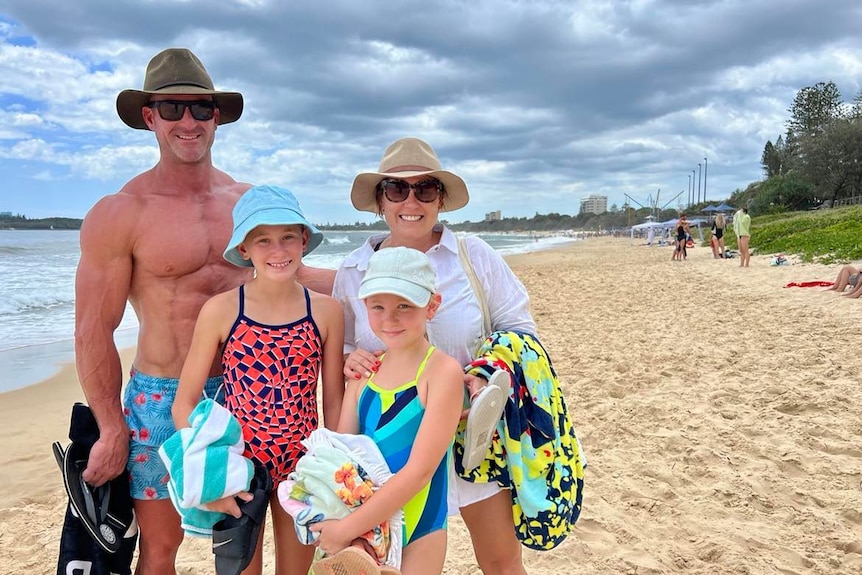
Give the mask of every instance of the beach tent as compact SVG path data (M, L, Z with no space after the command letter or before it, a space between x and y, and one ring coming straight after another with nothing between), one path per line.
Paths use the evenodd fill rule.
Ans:
M631 227L631 243L633 243L635 232L641 230L646 230L649 237L649 233L651 230L653 235L660 229L663 235L666 230L672 230L675 226L679 218L674 218L663 222L647 222L635 225ZM704 241L701 225L707 223L707 220L703 218L695 218L688 221L690 226L696 226L701 241Z
M651 235L653 240L656 233L660 231L660 236L663 235L664 230L673 226L668 226L661 222L646 222L644 223L635 225L631 227L631 243L633 243L635 232L642 230L646 231L648 239ZM647 242L652 246L652 241Z
M710 212L719 211L717 207L712 205L709 205L702 209L703 212Z
M736 210L736 208L725 203L722 203L718 206L717 206L715 211L724 212L731 212Z

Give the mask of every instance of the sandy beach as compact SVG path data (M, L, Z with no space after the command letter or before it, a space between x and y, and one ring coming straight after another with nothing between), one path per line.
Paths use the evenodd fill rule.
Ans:
M556 550L541 553L524 550L527 572L541 575L699 573L856 574L862 572L862 361L862 300L851 300L819 288L783 288L790 281L833 280L840 266L809 264L769 267L767 255L754 255L750 269L738 268L738 260L714 260L708 247L693 248L685 262L670 262L670 248L647 247L625 239L591 239L555 250L507 258L530 292L534 315L565 390L568 406L589 458L583 511L574 533ZM43 383L0 395L0 443L4 448L0 477L0 572L43 574L55 572L60 529L67 498L49 446L53 440L66 441L71 404L83 400L72 366ZM446 574L479 574L464 525L456 517L450 528ZM186 540L181 551L177 569L182 575L214 573L208 540ZM273 574L270 542L264 573ZM132 349L123 353L125 367L131 362Z

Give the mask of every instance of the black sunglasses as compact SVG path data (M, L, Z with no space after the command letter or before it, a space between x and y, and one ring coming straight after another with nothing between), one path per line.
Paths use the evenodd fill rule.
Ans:
M163 120L175 122L182 119L187 108L189 109L193 118L198 121L208 121L214 118L214 111L216 107L213 101L202 100L190 101L168 100L148 102L147 107L158 110L160 116Z
M410 184L403 180L395 179L384 179L378 185L378 189L390 202L397 203L405 201L408 197L411 189L413 190L415 198L419 201L425 203L430 203L438 200L444 188L442 183L436 179L431 178L412 184Z

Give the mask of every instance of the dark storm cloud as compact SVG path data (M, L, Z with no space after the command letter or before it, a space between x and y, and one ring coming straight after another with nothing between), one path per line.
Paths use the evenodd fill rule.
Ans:
M857 2L699 2L362 2L291 3L277 2L114 2L82 0L75 2L0 2L0 11L34 37L39 47L64 53L95 67L134 69L134 84L142 81L143 63L164 46L189 45L202 57L218 86L241 90L247 98L245 118L222 137L231 151L243 149L250 155L231 153L228 162L257 174L295 178L325 198L342 197L355 171L374 167L384 146L399 135L421 134L434 144L441 156L463 168L482 205L469 215L480 215L492 200L514 216L525 207L520 198L525 187L536 186L528 213L553 209L555 194L607 193L619 205L627 193L645 197L659 187L678 190L687 186L687 175L708 154L715 191L724 195L759 178L759 154L766 140L783 133L787 110L797 89L821 81L836 80L849 101L859 89L853 61L823 70L829 50L858 53L857 29L862 17Z

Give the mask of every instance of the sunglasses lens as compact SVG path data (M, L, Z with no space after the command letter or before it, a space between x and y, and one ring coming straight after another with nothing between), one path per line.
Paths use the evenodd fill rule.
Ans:
M211 120L214 116L214 105L211 103L191 103L189 108L194 119L200 121L206 121Z
M167 121L177 121L181 119L184 113L185 107L184 105L178 102L163 101L155 103L161 118Z
M405 201L409 194L410 187L406 182L398 180L385 180L380 184L388 201L397 203Z
M435 180L424 180L414 185L414 192L416 197L420 202L427 203L435 201L439 196L439 183Z

